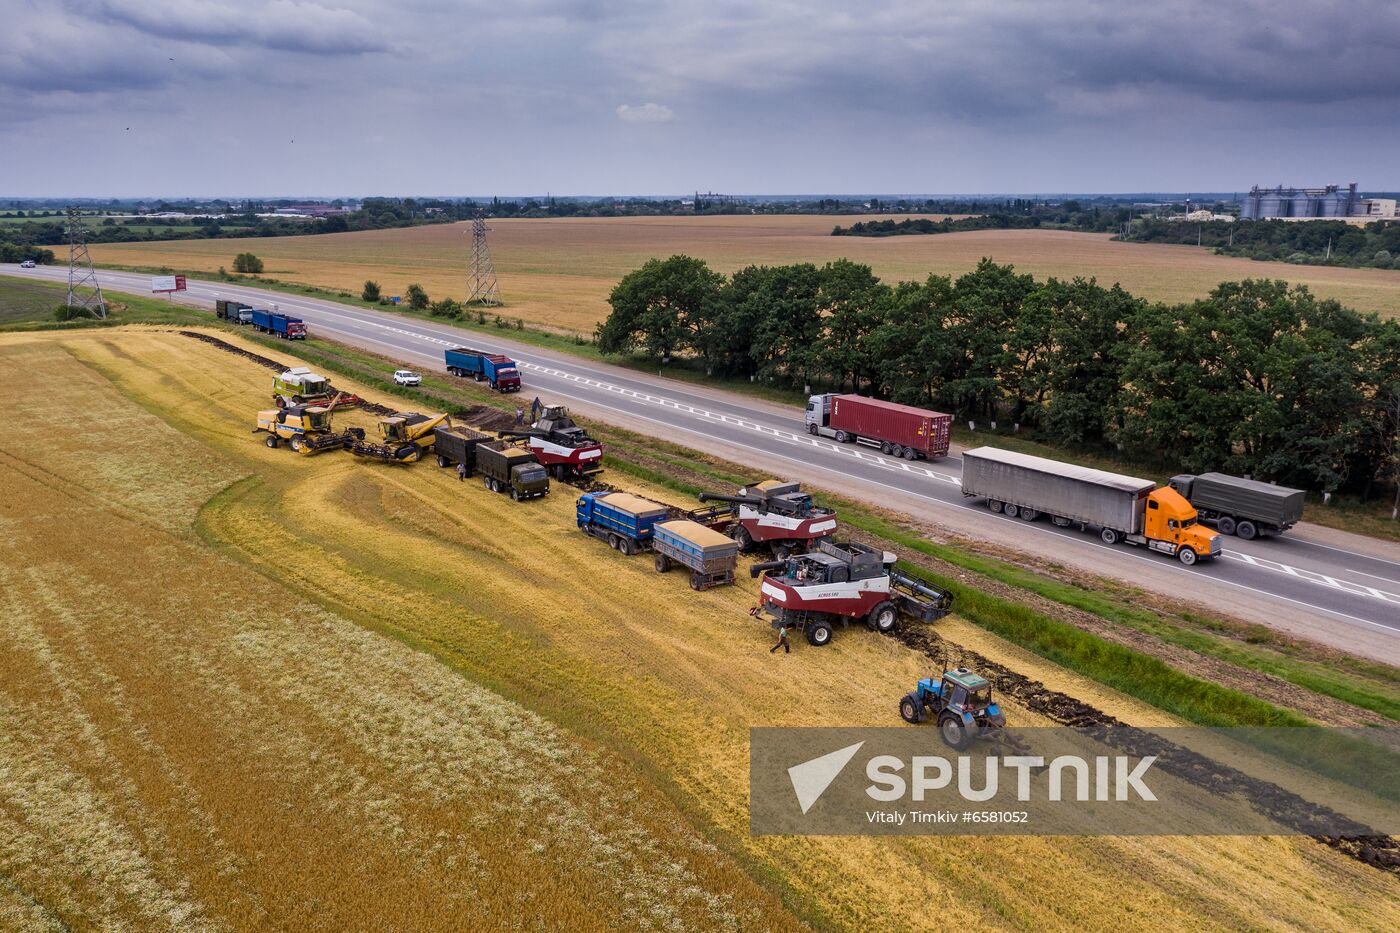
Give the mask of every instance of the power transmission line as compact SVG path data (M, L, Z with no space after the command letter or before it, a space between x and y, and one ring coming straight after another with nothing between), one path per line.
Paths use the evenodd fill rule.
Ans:
M468 292L467 305L476 304L492 306L501 304L497 279L491 259L487 239L488 228L483 217L474 219L472 226L473 245L471 261L468 276Z
M86 241L86 232L78 206L69 206L68 211L68 235L70 250L67 299L66 304L69 309L79 308L100 319L106 319L106 307L90 257Z

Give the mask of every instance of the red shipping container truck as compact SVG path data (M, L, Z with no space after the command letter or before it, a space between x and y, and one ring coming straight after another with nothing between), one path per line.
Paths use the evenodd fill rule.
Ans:
M909 460L921 458L934 459L948 454L952 415L892 402L850 394L824 394L810 396L805 415L805 421L809 435L830 437L841 443L859 442L879 447L883 453Z

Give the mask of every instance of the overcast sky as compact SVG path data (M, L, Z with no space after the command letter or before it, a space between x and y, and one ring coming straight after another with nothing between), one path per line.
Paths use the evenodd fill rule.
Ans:
M0 195L50 195L663 194L709 189L733 193L1230 191L1260 184L1360 183L1363 190L1400 189L1400 2L1115 0L906 0L902 2L605 0L0 0Z

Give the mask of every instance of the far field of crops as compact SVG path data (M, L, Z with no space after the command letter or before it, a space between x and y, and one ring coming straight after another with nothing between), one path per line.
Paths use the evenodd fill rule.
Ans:
M1202 296L1221 281L1249 278L1285 278L1364 311L1395 313L1400 307L1400 272L1266 263L1218 256L1195 247L1115 242L1108 235L1051 230L996 230L873 239L829 236L833 224L862 218L760 215L490 221L490 246L507 307L502 312L539 326L588 333L608 313L607 294L621 277L650 258L682 253L701 257L725 273L749 264L820 263L843 257L869 264L886 280L922 279L932 273L960 275L988 256L1040 277L1093 276L1153 300L1180 301ZM250 249L265 261L265 277L359 293L365 279L377 279L386 295L402 295L409 283L419 282L433 299L466 296L466 272L471 242L468 224L457 224L318 236L99 245L91 249L97 262L207 274L232 267L235 254Z
M32 423L58 410L102 413L66 433L12 435L0 443L0 521L10 556L0 567L0 702L7 726L0 738L0 917L72 927L449 929L506 918L524 926L793 929L809 921L853 930L943 926L1140 929L1395 925L1395 902L1376 895L1388 877L1305 838L753 838L747 827L747 734L752 725L896 725L895 700L929 660L895 641L852 629L828 648L769 655L770 631L750 618L751 581L701 594L576 532L569 489L520 505L425 461L405 468L266 448L248 434L253 410L267 402L269 370L173 332L122 329L0 335L0 404L11 423ZM1050 665L954 616L937 624L941 636L1138 725L1170 723L1164 714ZM1049 721L1009 700L1012 722L1029 727ZM620 476L625 487L666 500L675 495ZM48 373L42 393L27 390L27 373Z

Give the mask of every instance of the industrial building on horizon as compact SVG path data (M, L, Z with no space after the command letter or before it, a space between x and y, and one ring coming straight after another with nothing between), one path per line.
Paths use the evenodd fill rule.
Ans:
M1268 219L1289 220L1338 220L1359 223L1382 219L1393 219L1397 217L1397 200L1384 198L1364 198L1359 196L1356 182L1344 188L1338 185L1330 185L1323 188L1297 188L1278 186L1271 188L1252 187L1249 193L1241 202L1240 218L1244 220Z

